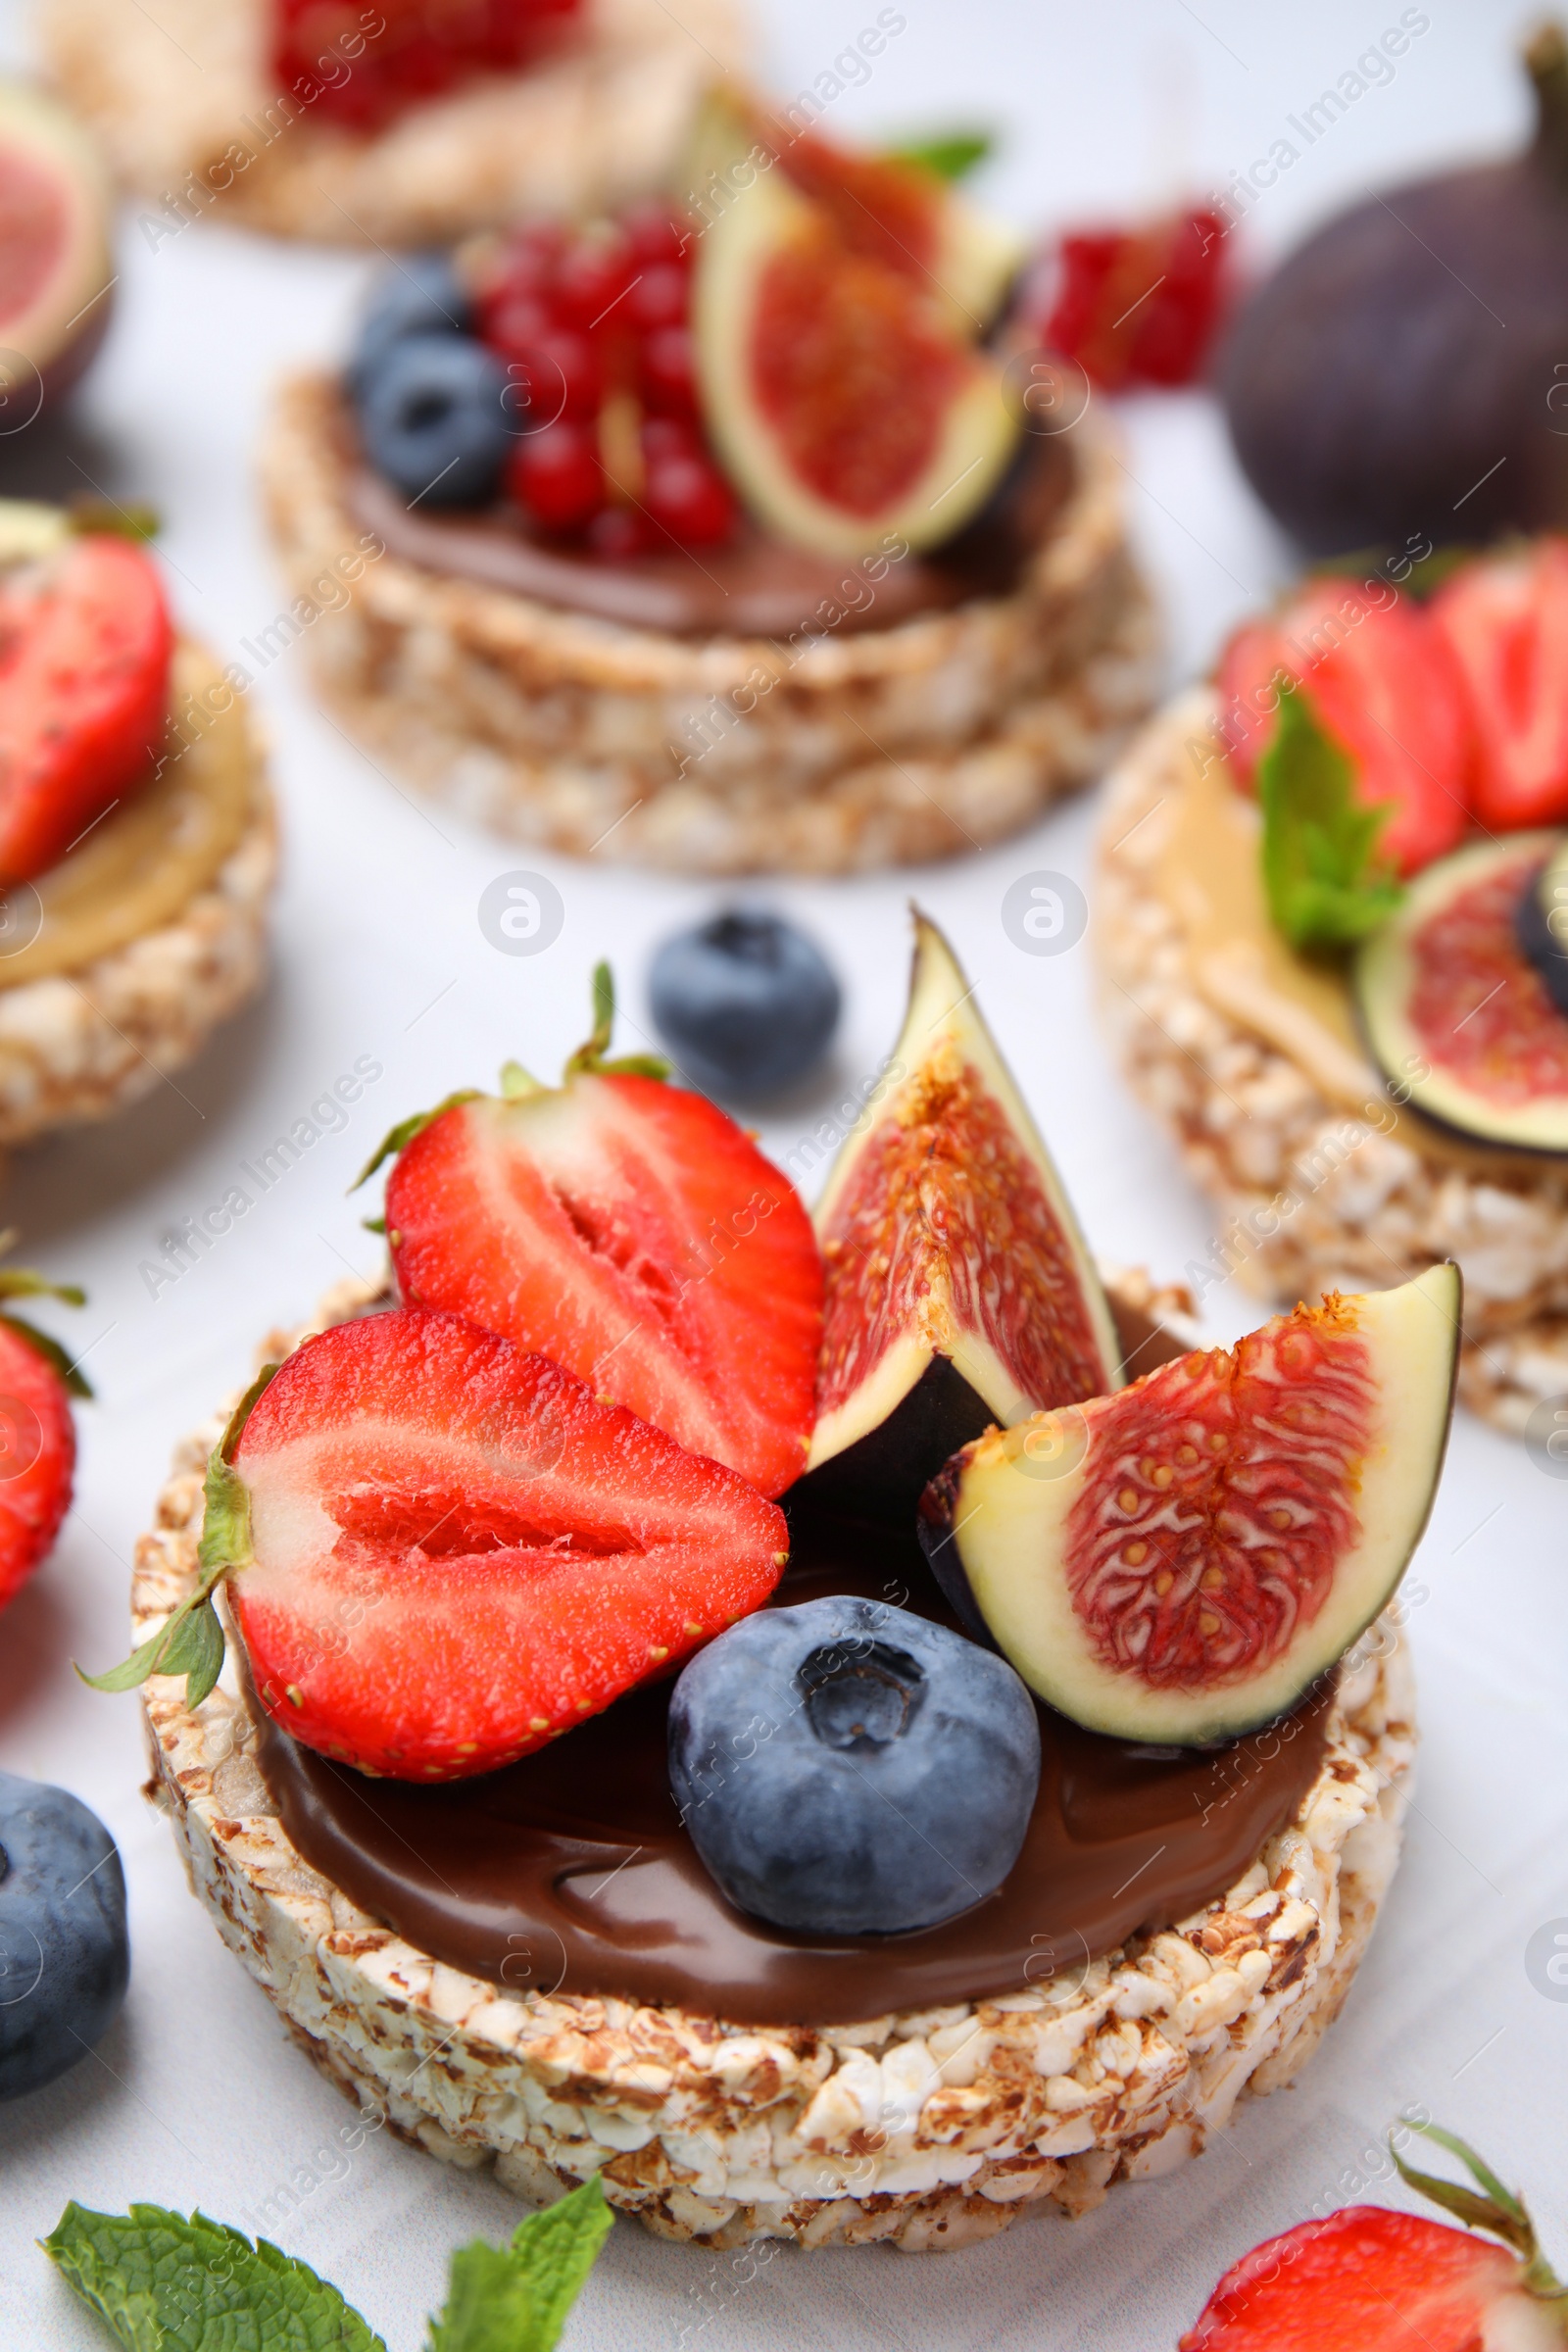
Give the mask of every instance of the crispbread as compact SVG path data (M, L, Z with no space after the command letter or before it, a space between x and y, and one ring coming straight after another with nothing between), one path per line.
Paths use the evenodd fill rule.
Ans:
M46 0L40 19L44 55L65 96L100 137L119 178L145 200L142 230L154 245L199 216L329 243L395 245L448 242L477 229L537 215L598 214L661 184L672 173L703 89L744 61L747 45L734 0L683 0L678 15L655 0L588 0L581 34L556 59L523 75L488 80L415 108L369 138L331 128L317 115L278 96L267 68L268 0L160 0L155 12L113 0Z
M1110 783L1103 811L1094 938L1102 977L1103 1013L1133 1087L1177 1140L1185 1165L1217 1205L1214 1265L1283 1304L1329 1290L1385 1289L1446 1257L1459 1262L1466 1283L1459 1395L1474 1411L1518 1435L1541 1404L1568 1393L1568 1167L1548 1161L1473 1169L1421 1152L1348 1115L1299 1061L1248 1028L1237 1005L1222 1009L1197 985L1181 913L1160 888L1161 858L1178 815L1190 746L1214 732L1219 714L1211 690L1198 687L1177 698L1141 735ZM1259 1213L1275 1227L1242 1249L1229 1239L1239 1228L1257 1234ZM1295 1201L1286 1218L1271 1213L1282 1192ZM1368 1064L1366 1093L1375 1099L1382 1083Z
M1227 1894L1188 1919L1055 1981L1003 1997L825 2029L734 2027L712 2017L618 1999L507 1989L433 1961L365 1913L304 1862L288 1840L255 1759L254 1727L231 1670L193 1713L177 1681L150 1680L144 1693L155 1795L172 1822L193 1888L316 2064L402 2135L460 2167L491 2165L505 2187L540 2202L597 2172L611 2200L660 2234L723 2248L765 2236L815 2246L887 2240L912 2252L963 2245L997 2232L1031 2206L1081 2215L1116 2180L1150 2179L1176 2167L1229 2121L1237 2100L1287 2083L1337 2014L1369 1937L1396 1857L1415 1741L1406 1660L1394 1628L1379 1625L1347 1661L1318 1775L1294 1816ZM206 1456L224 1427L221 1412L180 1446L151 1532L139 1542L133 1592L135 1640L147 1639L195 1582ZM316 1330L374 1303L373 1286L350 1281L325 1299ZM272 1356L309 1335L300 1330L269 1341Z
M1159 658L1155 617L1124 539L1120 469L1102 433L1086 418L1071 436L1076 480L1063 512L1015 593L792 648L740 637L682 638L571 612L384 555L367 569L351 604L322 615L311 638L318 691L359 740L393 771L518 841L612 860L716 874L760 871L828 874L936 858L1006 837L1105 767L1154 695ZM302 595L363 538L351 510L341 393L329 377L310 374L284 387L263 451L263 480L287 576ZM671 748L735 702L749 712L698 758L678 762ZM744 691L759 670L778 680L769 692Z

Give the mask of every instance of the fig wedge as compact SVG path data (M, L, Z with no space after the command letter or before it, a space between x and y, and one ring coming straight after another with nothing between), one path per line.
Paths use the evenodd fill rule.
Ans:
M710 221L699 247L692 304L704 419L731 478L762 524L783 539L820 553L853 557L901 539L909 549L936 546L960 530L997 488L1016 446L1020 426L1005 398L1000 361L970 341L978 321L956 318L952 304L926 281L849 241L832 207L809 199L781 168L761 171Z
M1556 1156L1568 1152L1568 1018L1557 1000L1544 956L1533 960L1528 915L1521 945L1521 915L1562 841L1556 834L1536 831L1473 843L1416 876L1396 912L1359 950L1352 976L1357 1013L1372 1054L1397 1090L1396 1099L1470 1141Z
M1158 1368L1119 1393L991 1433L963 1449L925 1491L920 1540L945 1590L956 1592L1036 1694L1086 1728L1124 1740L1191 1746L1236 1738L1286 1713L1337 1661L1390 1599L1428 1522L1451 1421L1462 1292L1458 1270L1447 1262L1388 1293L1342 1297L1276 1318L1229 1349L1200 1350Z
M68 392L95 354L109 322L115 277L109 238L111 193L104 168L85 133L64 107L26 83L0 77L0 351L5 431L14 434Z
M894 1081L863 1127L843 1145L813 1216L825 1263L824 1326L807 1487L841 1507L903 1516L913 1511L922 1487L956 1448L992 1422L1011 1423L1038 1409L1075 1402L1120 1386L1121 1359L1113 1318L1055 1168L975 1003L973 992L940 930L918 911L909 1005L889 1070Z

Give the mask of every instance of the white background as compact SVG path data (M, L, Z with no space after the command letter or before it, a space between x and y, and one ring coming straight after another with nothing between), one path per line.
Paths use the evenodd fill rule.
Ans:
M263 1002L131 1114L18 1161L0 1202L28 1258L89 1286L89 1308L54 1324L89 1349L100 1401L82 1410L78 1499L54 1557L0 1623L0 1766L67 1785L98 1809L121 1844L130 1884L135 1972L125 2012L95 2055L47 2091L0 2109L0 2282L7 2346L86 2347L95 2334L33 2245L71 2197L111 2209L142 2197L245 2222L347 2119L188 1895L167 1827L143 1806L136 1702L88 1693L71 1671L122 1653L129 1559L175 1439L247 1375L259 1334L377 1254L343 1188L389 1122L516 1056L547 1073L583 1033L591 962L612 952L635 1037L652 943L715 903L711 888L514 852L402 798L315 712L298 646L258 681L287 833L273 980ZM1431 1595L1413 1614L1427 1745L1402 1871L1344 2019L1296 2090L1251 2107L1206 2157L1167 2182L1122 2189L1080 2226L1043 2218L973 2251L926 2258L781 2250L749 2281L730 2261L617 2227L567 2331L574 2347L672 2346L701 2322L710 2347L1170 2347L1234 2256L1342 2187L1409 2101L1476 2138L1527 2192L1568 2260L1568 2188L1560 2166L1568 2012L1526 1979L1526 1941L1568 1908L1565 1492L1515 1447L1463 1416L1417 1576ZM1139 208L1222 184L1399 17L1397 1L1101 0L902 0L909 24L830 122L875 134L975 118L1005 133L986 193L1031 224ZM79 406L77 458L106 489L161 509L172 588L183 620L230 658L283 604L252 499L252 458L273 379L293 362L340 351L365 266L199 224L151 251L132 207L122 219L118 320ZM1000 851L911 878L964 958L1102 1252L1174 1275L1208 1244L1209 1216L1108 1065L1092 1016L1089 952L1030 958L1002 933L999 903L1014 876L1041 867L1086 877L1093 806L1080 805ZM1528 111L1508 47L1514 12L1490 0L1430 0L1431 28L1256 206L1245 241L1261 262L1357 188L1514 139ZM1204 662L1228 623L1283 577L1289 561L1237 478L1211 407L1187 396L1129 404L1123 415L1136 532L1169 610L1173 679ZM382 2138L302 2197L283 2241L337 2281L399 2352L416 2352L453 2244L516 2221L506 2195ZM908 875L770 892L823 939L848 986L839 1077L871 1071L897 1032L905 981ZM137 1268L172 1223L220 1200L237 1173L365 1053L386 1066L342 1134L319 1143L210 1254L153 1299ZM552 873L567 908L560 942L535 961L498 956L475 921L484 884L523 862ZM876 14L872 0L767 0L771 77L793 94ZM827 1086L764 1124L781 1153L823 1114ZM1205 1304L1225 1336L1259 1318L1244 1297L1214 1290ZM18 9L5 9L12 53L26 54Z

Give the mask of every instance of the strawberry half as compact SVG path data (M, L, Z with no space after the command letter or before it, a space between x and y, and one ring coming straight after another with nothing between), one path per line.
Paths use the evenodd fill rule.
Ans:
M1355 767L1357 796L1365 806L1386 805L1391 812L1377 849L1404 873L1414 872L1458 844L1467 824L1471 733L1463 687L1446 639L1428 612L1405 597L1389 606L1375 606L1353 579L1322 575L1307 580L1290 604L1274 617L1247 624L1229 641L1219 672L1224 734L1234 774L1247 790L1254 789L1257 762L1275 731L1280 672L1298 683L1321 727L1349 755Z
M59 1286L28 1270L0 1268L0 1608L14 1596L51 1548L72 1501L76 1441L69 1392L87 1396L91 1390L56 1342L6 1310L6 1302L17 1297L50 1295L79 1306L85 1295L74 1286Z
M297 1740L372 1773L433 1782L485 1772L530 1752L689 1653L767 1598L786 1562L784 1515L732 1473L692 1454L622 1407L600 1403L573 1375L450 1314L399 1309L345 1323L302 1344L260 1393L209 1490L209 1525L227 1541L230 1602L262 1702Z
M510 1064L502 1098L462 1097L382 1147L401 1150L387 1188L385 1223L404 1301L453 1311L564 1366L688 1446L741 1473L765 1494L781 1494L802 1472L812 1425L822 1297L821 1261L808 1214L789 1182L717 1106L647 1073L662 1063L605 1060L612 1012L607 970L600 968L595 1037L569 1064L562 1088L546 1089Z
M150 777L152 755L167 725L173 634L159 575L149 556L124 539L87 535L69 543L55 556L0 578L0 884L28 880L53 865L95 819Z
M1568 818L1568 539L1545 536L1519 552L1467 564L1433 598L1431 616L1450 651L1465 695L1475 742L1474 806L1481 822L1499 831L1556 823Z
M1196 2326L1180 2339L1179 2352L1555 2352L1568 2343L1568 2297L1543 2259L1526 2210L1463 2142L1432 2126L1416 2127L1460 2156L1484 2193L1412 2171L1394 2155L1402 2177L1471 2225L1463 2231L1418 2216L1373 2207L1350 2207L1298 2227L1255 2247L1223 2277ZM1506 2241L1497 2245L1470 2233L1483 2229Z

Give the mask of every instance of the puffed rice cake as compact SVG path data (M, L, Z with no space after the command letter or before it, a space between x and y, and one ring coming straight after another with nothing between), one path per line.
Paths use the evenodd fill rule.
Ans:
M1054 800L1103 772L1156 694L1160 655L1154 612L1124 537L1121 470L1102 430L1085 417L1069 438L1076 475L1063 512L1014 593L789 650L762 639L688 638L614 623L426 569L389 553L369 564L350 605L321 615L310 639L318 692L351 733L392 771L517 842L686 872L835 874L935 858L999 841L1030 822ZM341 393L330 377L308 374L285 385L264 446L262 478L274 535L290 583L302 597L363 534L349 504L350 442ZM682 768L671 755L761 671L778 684L741 704L751 712Z
M45 60L64 96L99 138L120 180L144 200L139 226L154 247L201 216L329 244L394 245L444 244L475 230L536 216L597 215L663 183L673 172L703 93L714 79L745 63L748 45L736 0L683 0L675 12L656 0L586 0L581 30L560 54L522 75L490 78L415 107L369 137L333 127L274 89L266 54L271 0L161 0L147 10L122 0L45 0L39 24Z
M255 1727L231 1669L194 1713L184 1707L182 1682L154 1677L143 1690L155 1800L171 1818L193 1889L309 2056L336 2085L411 2142L539 2203L597 2174L611 2202L659 2234L722 2249L768 2237L813 2246L889 2242L912 2252L971 2245L1030 2211L1086 2214L1114 2183L1167 2174L1228 2125L1239 2100L1284 2086L1310 2055L1344 2002L1396 1862L1416 1742L1407 1658L1393 1624L1379 1622L1347 1660L1319 1772L1291 1820L1225 1895L1169 1929L1096 1959L1067 1983L843 2026L760 2028L616 1998L512 1991L434 1961L358 1908L292 1848L255 1759ZM149 1638L195 1582L206 1458L225 1423L221 1413L182 1444L136 1559L132 1605L136 1642ZM370 1305L373 1286L350 1281L324 1300L317 1330ZM309 1336L302 1331L270 1340L271 1355ZM1140 1306L1160 1306L1145 1281Z
M1203 990L1181 910L1161 888L1161 862L1204 747L1221 756L1218 704L1210 688L1194 688L1173 701L1140 736L1106 788L1093 926L1104 1018L1134 1089L1175 1138L1184 1163L1219 1212L1211 1266L1282 1304L1334 1288L1355 1291L1393 1286L1448 1257L1460 1265L1466 1294L1458 1394L1473 1410L1509 1433L1523 1434L1534 1410L1568 1392L1568 1164L1420 1148L1420 1127L1407 1118L1390 1135L1360 1114L1383 1102L1385 1084L1368 1057L1288 1052L1282 1038L1248 1025L1245 989ZM1273 1233L1258 1231L1283 1194L1295 1204Z

